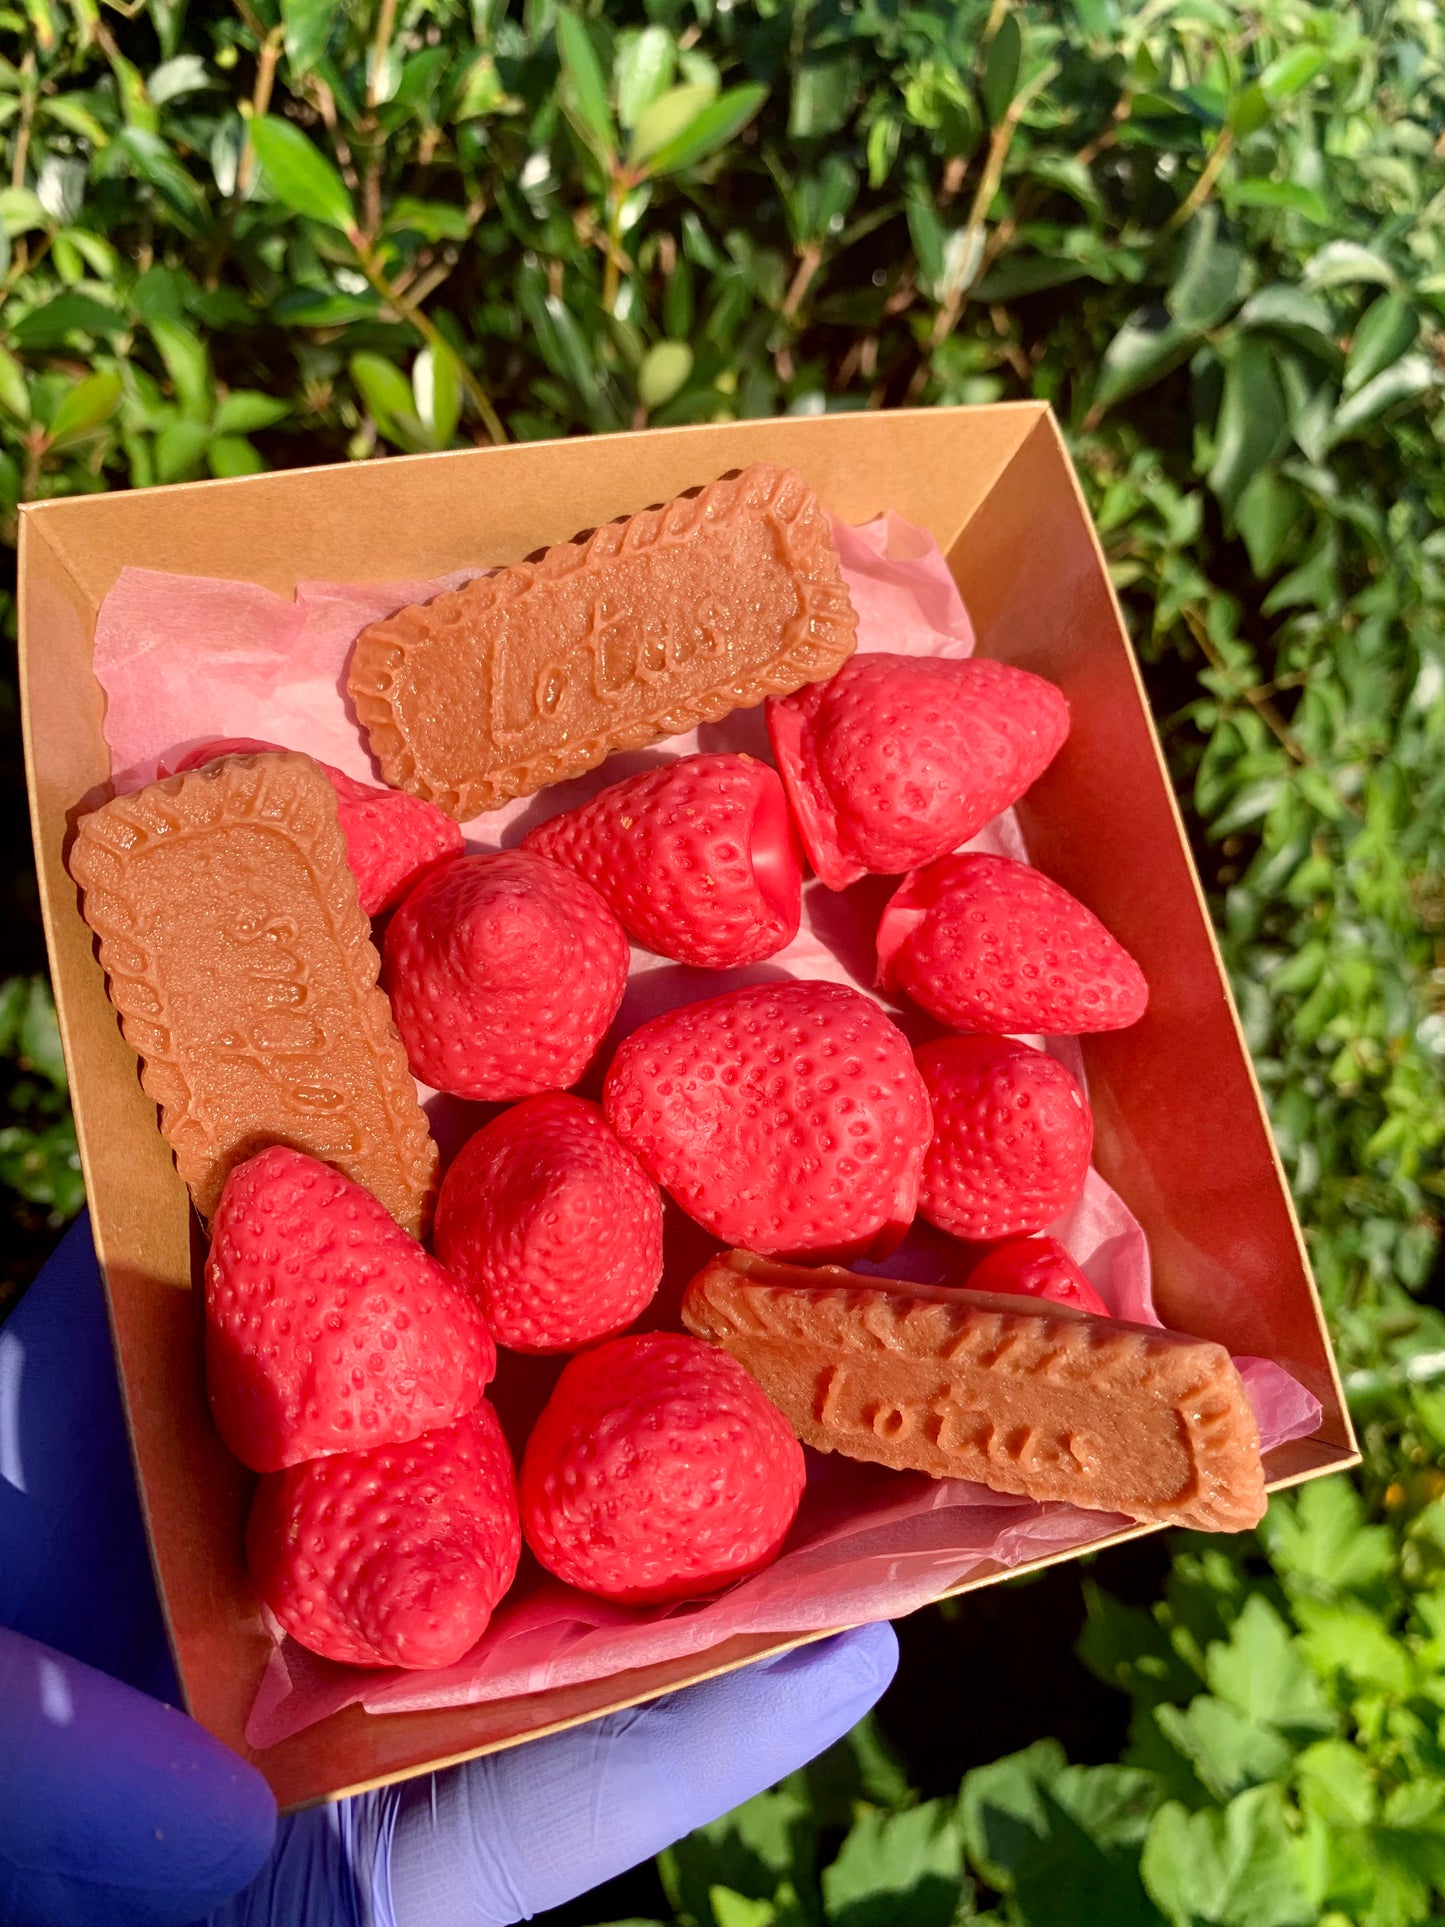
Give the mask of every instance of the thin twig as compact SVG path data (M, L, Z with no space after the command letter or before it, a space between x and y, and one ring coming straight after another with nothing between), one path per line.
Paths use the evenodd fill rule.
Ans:
M374 110L380 101L380 85L394 27L397 0L381 0L372 48L371 71L368 82L367 95L367 107Z
M823 249L818 243L807 243L800 248L797 266L783 301L781 312L784 319L791 321L795 318L810 285L817 273L823 258Z
M1243 690L1243 696L1292 759L1301 766L1308 767L1311 761L1266 693L1267 684ZM1204 622L1195 611L1186 608L1182 613L1191 635L1212 667L1217 671L1228 673L1228 666L1209 634Z
M399 290L389 281L371 248L358 232L350 236L361 267L369 282L386 303L419 332L435 354L449 355L456 363L462 384L471 399L491 441L498 444L508 440L506 431L485 389L467 364L413 299Z
M1220 132L1200 174L1189 194L1175 209L1159 230L1161 235L1169 234L1185 224L1208 199L1233 146L1233 130L1226 125Z
M11 170L11 188L18 189L24 186L29 147L38 93L38 84L35 80L36 66L34 50L27 51L20 70L20 74L36 84L25 86L22 91L19 118Z

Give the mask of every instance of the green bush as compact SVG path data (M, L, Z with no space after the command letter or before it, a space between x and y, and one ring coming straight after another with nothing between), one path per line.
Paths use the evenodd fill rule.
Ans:
M1044 395L1066 425L1133 629L1368 1449L1364 1473L1277 1503L1257 1540L1179 1547L1166 1596L1150 1615L1094 1599L1083 1656L1133 1697L1133 1736L1123 1765L1070 1768L1049 1742L968 1776L959 1805L916 1802L869 1741L675 1850L664 1866L677 1917L723 1926L967 1919L973 1882L1001 1921L1412 1922L1445 1905L1445 1743L1435 1641L1444 1635L1445 1327L1426 1290L1437 1261L1444 1124L1445 477L1440 402L1445 274L1445 25L1430 0L1263 0L1246 11L1218 0L819 0L611 0L585 14L495 0L249 1L25 2L17 59L0 65L0 114L11 186L0 190L0 515L26 497L512 437L842 408ZM50 1085L18 1075L0 1167L59 1221L77 1202L55 1063L8 1029Z

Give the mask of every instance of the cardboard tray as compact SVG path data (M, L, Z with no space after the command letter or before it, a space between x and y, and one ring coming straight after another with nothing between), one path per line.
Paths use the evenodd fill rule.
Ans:
M1100 1170L1141 1220L1152 1250L1157 1307L1165 1324L1279 1361L1323 1402L1319 1432L1269 1455L1271 1489L1351 1465L1358 1458L1313 1281L1118 606L1059 430L1041 403L702 426L372 462L29 505L20 512L20 654L27 764L42 906L95 1239L102 1266L157 1581L189 1711L265 1774L283 1807L337 1796L574 1724L799 1643L795 1638L739 1637L703 1655L506 1702L376 1718L355 1707L260 1753L241 1734L270 1648L240 1560L247 1480L209 1424L192 1296L204 1245L116 1021L64 861L77 815L109 795L102 694L90 671L95 613L124 565L246 579L289 593L298 580L414 578L505 562L758 459L797 466L833 512L858 523L890 507L931 530L947 556L977 630L979 651L1048 675L1066 691L1073 718L1070 748L1018 806L1034 860L1090 906L1138 958L1152 987L1149 1015L1133 1029L1084 1039ZM959 1592L1006 1575L980 1572Z

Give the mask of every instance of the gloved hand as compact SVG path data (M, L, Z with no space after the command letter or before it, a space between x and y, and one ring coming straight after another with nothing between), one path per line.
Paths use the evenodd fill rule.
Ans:
M0 1630L0 1702L0 1924L137 1927L211 1919L220 1927L500 1927L587 1891L787 1774L842 1735L880 1696L896 1667L896 1641L886 1624L839 1636L563 1734L278 1822L262 1777L164 1701L178 1701L142 1534L101 1291L86 1222L73 1228L0 1335Z

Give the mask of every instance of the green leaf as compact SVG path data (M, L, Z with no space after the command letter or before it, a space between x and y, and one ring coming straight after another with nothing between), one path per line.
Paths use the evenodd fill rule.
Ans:
M66 291L31 311L9 327L9 338L13 347L22 350L51 350L66 344L74 337L115 335L124 332L127 326L125 318L115 310L78 291Z
M765 1899L751 1899L716 1884L709 1890L709 1901L716 1927L775 1927L777 1916L772 1901Z
M412 384L416 414L430 432L436 446L447 448L454 438L461 411L462 385L460 366L455 355L449 348L428 346L418 354L413 365Z
M1259 76L1259 86L1272 105L1289 98L1301 91L1320 73L1330 60L1328 50L1320 46L1302 45L1289 50L1272 61Z
M418 429L422 426L413 413L413 388L399 368L384 357L368 351L352 354L349 364L351 377L379 428L391 438L390 431L393 426L415 422Z
M206 454L212 477L223 478L254 474L264 471L265 464L260 454L248 440L239 435L217 435L211 440Z
M1349 396L1394 363L1414 345L1419 331L1419 318L1412 304L1399 294L1387 293L1380 296L1366 309L1356 328L1347 358L1342 391Z
M1251 566L1256 576L1261 578L1272 573L1285 553L1291 535L1304 519L1305 503L1300 490L1271 467L1262 467L1246 485L1234 504L1233 513L1234 522L1248 550Z
M157 107L217 84L203 59L194 54L184 54L164 62L152 70L146 81L146 92Z
M409 196L398 196L386 216L385 229L389 235L412 229L432 243L445 239L464 241L471 235L474 223L464 208L443 201L425 201Z
M28 421L31 413L30 400L24 370L19 361L6 349L0 346L0 404L21 422Z
M275 197L292 211L348 234L357 232L356 218L348 191L333 165L297 127L271 116L255 116L248 124L252 147Z
M1256 81L1242 89L1231 110L1229 123L1235 135L1241 140L1258 131L1270 118L1270 104L1263 90Z
M14 238L26 232L45 229L51 224L50 219L36 194L28 188L11 186L0 190L0 223L9 237Z
M167 427L156 437L155 458L157 480L163 484L183 480L196 469L207 449L211 434L209 424L193 420L178 420Z
M124 388L119 375L112 372L99 372L84 379L68 390L52 418L48 433L48 444L53 451L73 446L95 434L112 416L120 404Z
M806 1878L812 1859L808 1809L795 1790L765 1791L679 1841L659 1857L658 1870L669 1902L676 1911L705 1922L709 1916L711 1890L721 1886L748 1899L773 1901L784 1884Z
M459 123L514 108L520 105L507 94L495 62L490 55L483 54L476 58L466 72L466 76L451 112L452 120Z
M1206 1655L1206 1678L1213 1693L1231 1704L1247 1717L1300 1735L1329 1733L1335 1723L1301 1649L1277 1611L1260 1592L1249 1596L1227 1640L1211 1644Z
M46 1078L57 1091L64 1092L68 1089L68 1078L55 1008L49 987L41 977L29 979L15 1030L17 1053L22 1064Z
M68 1116L37 1132L13 1126L0 1129L0 1181L32 1204L48 1207L60 1222L74 1216L84 1202L84 1191L72 1119Z
M848 1835L835 1861L822 1872L822 1890L830 1927L894 1927L905 1919L911 1927L950 1927L965 1894L962 1827L951 1802L936 1800L891 1815L866 1809Z
M1272 1559L1287 1583L1327 1595L1339 1592L1369 1591L1386 1578L1394 1564L1394 1542L1388 1526L1367 1523L1364 1501L1348 1476L1343 1475L1312 1482L1293 1494L1275 1497L1260 1531Z
M1373 1608L1355 1600L1328 1601L1301 1598L1295 1608L1303 1629L1300 1642L1312 1668L1324 1679L1340 1673L1360 1687L1374 1687L1390 1694L1404 1696L1411 1688L1415 1674L1410 1653L1402 1642L1392 1637Z
M1227 512L1231 512L1246 486L1272 457L1287 429L1286 402L1274 369L1270 344L1255 334L1242 334L1234 343L1225 365L1223 394L1215 432L1215 457L1208 476L1209 485Z
M671 87L676 65L676 44L672 34L664 26L652 25L637 33L620 37L614 63L614 75L619 119L623 127L630 131L635 128L642 113Z
M1268 208L1299 215L1319 226L1329 225L1331 214L1322 197L1313 189L1293 181L1278 181L1262 179L1248 179L1231 182L1222 191L1230 205Z
M1325 304L1298 286L1286 283L1275 283L1261 289L1246 301L1237 316L1238 325L1247 328L1273 328L1293 336L1303 334L1334 346L1336 338L1335 324Z
M1225 1701L1201 1694L1184 1709L1166 1704L1155 1707L1154 1718L1162 1734L1192 1766L1201 1781L1218 1800L1225 1801L1248 1786L1285 1777L1294 1755L1291 1746L1276 1732L1251 1720Z
M1337 239L1328 243L1314 254L1306 264L1303 273L1303 283L1306 288L1322 288L1374 282L1390 287L1396 286L1398 277L1390 264L1379 252L1353 240Z
M1142 1875L1148 1891L1173 1921L1192 1927L1196 1922L1219 1923L1221 1927L1316 1927L1317 1916L1296 1866L1296 1851L1287 1826L1281 1789L1272 1786L1255 1788L1238 1795L1223 1811L1209 1810L1191 1815L1179 1804L1170 1801L1156 1814L1142 1853Z
M1159 1927L1160 1917L1143 1890L1138 1871L1139 1850L1159 1795L1153 1775L1119 1767L1070 1768L1057 1741L1044 1741L968 1774L961 1792L961 1813L971 1857L990 1884L1010 1895L1023 1921L1050 1927Z
M692 350L685 341L660 341L648 351L637 373L637 393L643 407L650 410L660 407L672 398L686 383L692 371L694 357Z
M1331 441L1336 443L1357 433L1391 408L1403 402L1417 399L1438 386L1439 377L1431 360L1424 354L1406 355L1359 388L1341 404L1334 417Z
M714 90L705 85L684 84L669 89L643 109L638 118L629 149L629 165L637 166L649 161L658 151L679 138L715 98Z
M988 48L981 86L982 97L990 126L996 127L1005 117L1017 91L1021 68L1023 49L1022 33L1016 12L1010 9L1003 17Z
M213 408L212 381L205 347L200 337L181 321L157 315L147 325L171 379L178 400L185 414L197 419L209 419Z
M1294 1765L1304 1806L1330 1825L1368 1825L1374 1819L1377 1802L1376 1787L1370 1765L1360 1750L1339 1738L1320 1740L1300 1754Z
M281 0L281 13L284 30L286 56L295 75L300 76L310 73L324 55L338 12L331 0Z
M1240 248L1220 236L1217 210L1211 203L1197 214L1188 227L1176 274L1164 301L1167 310L1182 327L1201 332L1217 325L1238 302L1243 292L1244 254Z
M1162 308L1138 309L1128 317L1103 354L1093 398L1093 408L1100 412L1155 382L1186 359L1199 338L1197 330L1173 318Z
M798 66L793 76L788 131L791 140L815 139L836 132L845 125L853 109L860 82L860 67L856 55L844 52L809 60Z
M270 427L283 420L292 412L290 402L255 390L232 390L219 401L214 416L214 428L219 433L245 435Z
M727 91L699 114L685 130L653 154L648 166L649 174L664 175L679 172L696 164L734 138L755 117L767 95L767 89L760 85L745 85Z
M586 25L577 15L562 7L557 14L556 37L564 84L564 98L569 117L586 143L605 161L614 159L617 149L616 132L608 103L605 79Z

